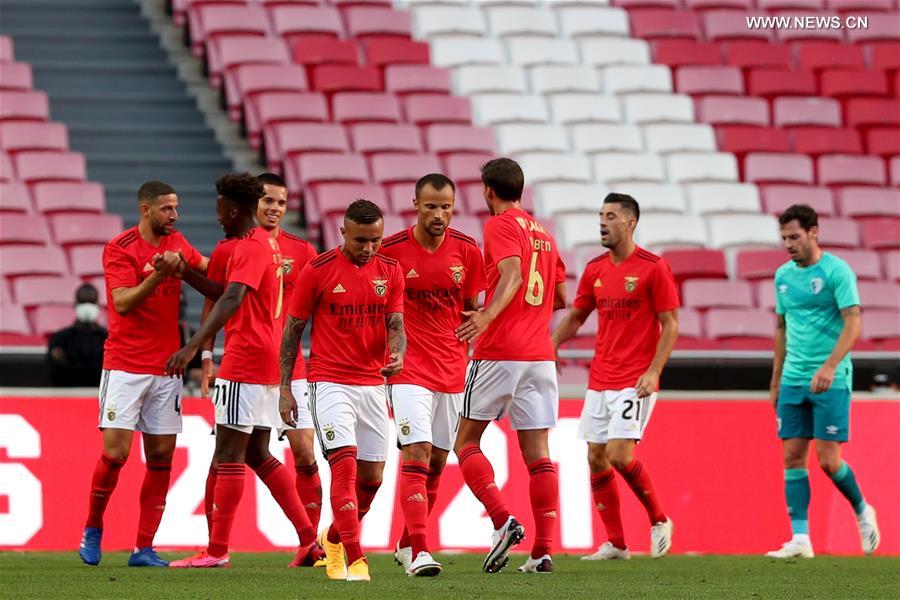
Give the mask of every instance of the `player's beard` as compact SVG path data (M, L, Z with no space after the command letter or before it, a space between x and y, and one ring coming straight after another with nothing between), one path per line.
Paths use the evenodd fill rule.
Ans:
M433 237L440 237L445 233L447 228L447 224L443 223L438 224L434 222L426 228L426 232Z
M165 236L169 235L174 232L174 223L167 222L151 223L152 229L155 234L159 236Z

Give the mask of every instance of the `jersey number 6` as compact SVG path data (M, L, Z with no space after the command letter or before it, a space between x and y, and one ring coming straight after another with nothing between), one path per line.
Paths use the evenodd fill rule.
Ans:
M543 277L537 270L538 251L532 252L529 271L524 298L527 303L533 306L541 306L544 300L545 288Z

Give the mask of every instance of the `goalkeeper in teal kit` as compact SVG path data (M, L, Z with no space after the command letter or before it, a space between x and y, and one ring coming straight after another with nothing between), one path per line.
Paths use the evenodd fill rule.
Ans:
M866 503L850 466L841 460L841 444L849 440L849 420L852 383L852 366L849 351L859 336L861 327L860 306L855 274L843 260L820 249L817 241L818 225L816 212L807 205L792 205L779 218L783 245L792 258L777 270L775 276L776 308L778 323L775 336L775 351L770 396L778 416L778 432L783 444L786 501L793 535L780 549L766 554L774 558L814 557L808 529L808 510L810 491L807 464L809 441L814 438L818 463L853 508L859 526L863 551L869 555L877 548L880 538L874 509Z

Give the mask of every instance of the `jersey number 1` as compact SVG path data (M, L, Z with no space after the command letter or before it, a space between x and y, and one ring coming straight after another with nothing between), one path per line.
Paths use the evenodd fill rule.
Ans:
M541 306L544 300L545 288L543 277L537 269L538 251L532 252L529 271L524 298L527 303L533 306Z
M275 310L274 317L276 320L280 317L282 310L284 291L284 268L283 265L276 268L276 276L278 283L279 290L278 293L278 298Z

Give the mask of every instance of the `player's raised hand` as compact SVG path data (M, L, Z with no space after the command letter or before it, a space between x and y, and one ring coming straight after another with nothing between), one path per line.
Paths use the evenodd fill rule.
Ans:
M474 311L463 311L462 314L466 319L455 331L457 338L462 341L468 341L472 340L485 331L492 320L483 309Z
M298 415L298 407L290 386L280 386L279 411L283 422L295 428Z
M178 254L170 251L167 251L161 255L159 254L154 255L153 260L154 269L162 275L166 277L174 275L178 270L179 264L181 260Z
M182 377L187 366L193 358L196 353L197 349L190 346L185 346L171 356L166 363L165 374L172 376L177 376Z
M206 358L201 361L201 378L200 382L201 398L209 398L209 392L210 386L214 378L214 365L212 359Z
M403 368L403 353L393 353L390 354L388 363L380 369L380 372L383 376L388 377L398 374Z
M813 377L810 384L810 391L815 394L823 393L831 388L835 375L835 368L824 363L816 372Z
M658 390L659 378L659 374L649 368L645 373L640 376L635 386L638 399L639 398L644 398L649 396Z

